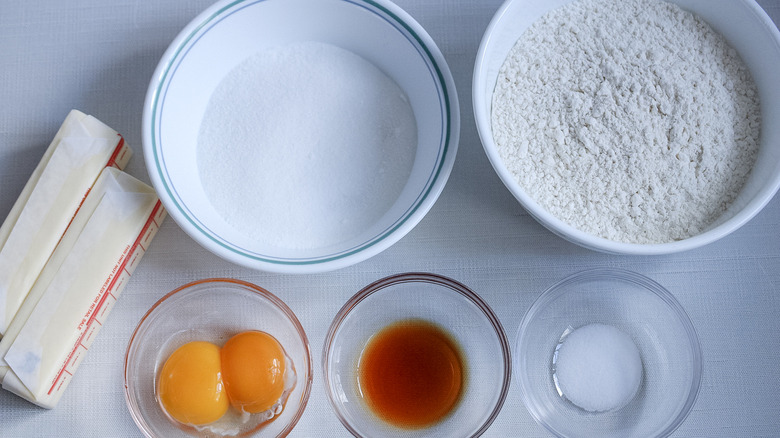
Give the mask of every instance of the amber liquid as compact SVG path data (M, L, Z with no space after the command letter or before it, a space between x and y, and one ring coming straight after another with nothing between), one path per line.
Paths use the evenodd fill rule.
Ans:
M370 409L382 419L398 427L414 429L431 426L444 418L458 404L464 383L464 362L457 344L440 328L423 320L404 320L386 327L371 338L361 355L358 367L358 375L360 391Z

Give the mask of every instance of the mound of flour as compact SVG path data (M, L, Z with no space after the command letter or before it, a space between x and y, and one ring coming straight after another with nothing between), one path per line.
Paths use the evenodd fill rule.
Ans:
M580 230L615 241L634 243L662 243L686 238L704 231L728 208L745 183L755 159L759 143L760 114L757 90L748 70L734 49L701 19L675 5L658 0L579 0L546 14L523 33L502 66L493 95L492 110L493 135L505 164L528 194L552 214Z

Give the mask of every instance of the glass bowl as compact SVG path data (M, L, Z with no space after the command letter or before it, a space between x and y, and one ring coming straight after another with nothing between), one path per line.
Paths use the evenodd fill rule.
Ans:
M614 269L595 269L571 275L546 290L528 311L521 322L515 347L516 371L524 402L535 420L559 437L624 437L628 436L659 437L668 436L685 420L697 397L702 373L702 355L697 334L684 310L673 296L656 282L636 273ZM639 351L642 364L642 379L638 392L630 402L621 408L604 412L589 412L575 405L558 392L553 377L554 353L564 337L572 331L592 323L607 324L630 336Z
M424 273L407 273L392 276L379 280L365 287L350 299L337 314L327 334L323 351L322 365L327 394L340 421L354 436L371 437L392 436L396 437L479 436L486 430L499 413L509 388L511 371L510 349L503 329L498 319L486 303L466 286L445 277ZM380 330L396 322L409 319L417 319L431 322L448 333L459 347L465 363L465 377L459 402L447 416L434 425L420 429L400 428L382 420L370 410L358 387L358 361L370 338Z
M132 417L146 437L214 437L222 434L187 426L169 419L159 403L156 389L158 373L169 356L176 348L190 341L208 341L220 346L232 336L242 331L257 330L267 332L278 340L291 360L296 372L296 381L282 412L271 421L260 424L231 422L227 415L214 424L232 433L237 427L239 436L258 436L279 437L286 436L298 422L305 408L311 391L312 371L308 340L300 323L290 308L274 295L254 284L232 279L206 279L184 285L169 293L152 306L140 321L129 342L125 362L125 397Z

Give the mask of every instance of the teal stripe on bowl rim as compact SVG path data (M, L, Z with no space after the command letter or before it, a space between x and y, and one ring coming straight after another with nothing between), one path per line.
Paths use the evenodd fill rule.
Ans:
M441 115L442 119L442 133L435 167L431 172L423 189L412 204L398 220L367 241L341 251L314 257L299 258L293 257L277 257L258 253L226 240L197 219L180 197L168 174L160 139L162 127L159 119L163 110L169 85L181 63L198 40L224 19L243 9L268 0L236 0L217 10L192 30L177 48L161 75L152 97L151 134L153 157L157 172L167 194L175 206L187 221L204 236L229 251L249 259L272 264L295 265L318 264L345 258L375 245L392 234L405 223L419 208L430 193L442 172L447 157L452 149L451 140L452 110L450 106L450 95L443 73L432 52L419 35L406 23L384 6L372 0L341 0L373 13L396 29L413 45L425 63L437 88L440 104L444 111Z

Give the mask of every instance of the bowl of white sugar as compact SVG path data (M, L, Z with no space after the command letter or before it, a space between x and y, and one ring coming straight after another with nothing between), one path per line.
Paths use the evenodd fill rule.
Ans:
M535 420L559 437L665 437L672 433L685 419L694 405L700 388L702 372L702 353L696 331L682 306L669 291L655 281L634 272L615 269L595 269L574 274L558 282L542 293L523 318L516 338L514 372L520 387L523 401Z
M500 179L526 210L546 228L570 241L593 250L621 254L666 254L692 249L718 240L744 225L770 201L780 186L780 124L774 123L780 116L780 89L776 85L776 73L780 67L780 32L755 1L659 0L559 0L544 2L509 0L501 6L485 32L476 60L473 81L474 114L483 147Z
M162 57L148 90L143 117L145 159L150 177L172 218L197 242L221 257L240 265L272 272L307 273L337 269L362 261L384 250L408 233L427 213L443 189L454 162L459 136L459 110L454 82L442 54L425 30L399 7L386 0L224 0L212 5L183 29Z

